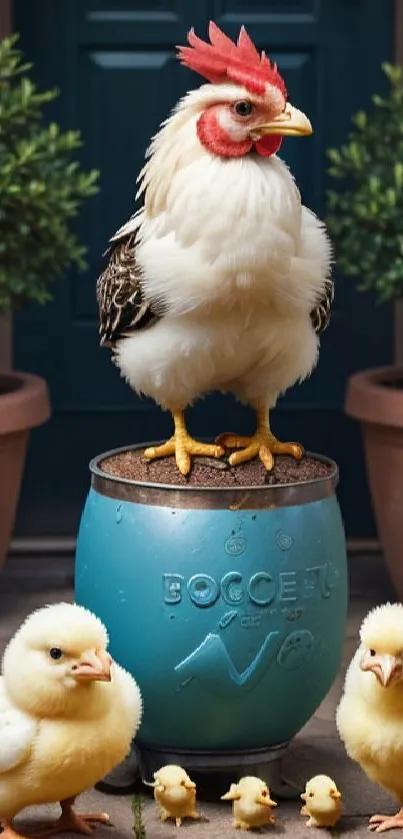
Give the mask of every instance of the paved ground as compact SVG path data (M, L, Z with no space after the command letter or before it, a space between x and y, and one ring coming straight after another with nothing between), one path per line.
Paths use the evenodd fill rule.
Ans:
M357 630L361 619L372 605L393 598L380 558L356 558L351 561L350 609L347 625L342 669L332 690L315 715L291 746L284 763L284 773L303 786L306 780L314 774L324 772L332 776L344 794L345 816L334 831L322 831L320 836L368 837L367 817L377 811L392 812L396 809L393 802L375 786L369 783L358 767L349 761L338 739L334 722L334 713L340 694L346 667L356 646ZM71 559L13 559L9 561L0 577L0 652L25 615L37 606L62 600L71 600L73 596ZM232 777L215 775L195 779L198 783L198 808L205 818L201 822L186 822L179 836L189 831L192 839L218 839L241 835L231 827L231 805L217 800L228 788ZM113 823L113 828L100 827L97 833L98 839L133 837L132 796L106 795L98 791L91 791L82 796L81 803L82 809L108 811ZM267 828L267 832L287 837L312 836L299 812L301 802L279 802L276 827ZM170 823L159 822L154 804L148 790L138 787L144 801L143 811L147 839L172 839L179 831ZM34 822L41 821L50 813L58 813L54 808L39 808L24 814L19 828L26 826L32 833Z

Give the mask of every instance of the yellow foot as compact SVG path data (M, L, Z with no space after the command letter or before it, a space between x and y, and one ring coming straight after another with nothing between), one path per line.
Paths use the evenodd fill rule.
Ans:
M95 829L96 824L110 825L110 818L108 814L104 813L82 814L71 810L63 813L57 821L52 823L35 834L38 839L43 839L57 833L66 832L71 832L80 833L86 835L91 835Z
M182 818L178 817L175 820L176 827L178 828L182 826Z
M241 450L231 454L229 461L232 466L249 461L258 456L268 471L272 470L274 465L274 455L290 455L299 461L304 456L304 449L300 444L294 443L285 443L279 442L271 432L267 430L260 430L250 437L242 436L230 433L221 434L216 440L216 444L225 448L233 448Z
M370 829L378 833L386 831L390 829L403 828L403 808L395 816L390 816L377 814L371 817L369 821L369 825Z
M18 832L13 828L10 822L4 823L3 829L1 833L1 839L28 839L25 835Z
M175 455L175 459L179 470L183 475L187 475L190 471L191 467L191 456L199 456L212 457L218 459L224 455L224 450L220 445L206 444L197 441L186 434L176 434L163 444L156 447L150 447L145 450L144 456L149 460Z

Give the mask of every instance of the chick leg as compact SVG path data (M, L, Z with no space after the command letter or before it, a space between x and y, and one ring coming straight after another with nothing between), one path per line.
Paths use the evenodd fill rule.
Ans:
M1 835L2 839L27 839L24 835L18 832L13 828L11 819L4 819L2 826L2 831Z
M314 827L318 826L318 824L314 817L311 816L307 821L305 826L310 827Z
M183 411L179 410L172 410L172 414L174 422L174 434L168 441L161 445L156 447L150 447L145 450L144 455L149 460L175 455L176 463L180 472L184 475L189 474L191 467L191 457L199 455L210 457L219 458L223 456L224 450L220 445L206 444L197 441L188 435Z
M297 443L283 443L278 441L271 431L269 421L268 413L265 407L258 406L257 411L257 426L255 434L249 437L228 433L221 434L216 440L217 445L240 450L230 455L229 461L232 466L249 461L258 456L268 471L272 470L274 463L274 455L290 455L298 460L302 458L304 453L303 447Z
M48 826L35 834L38 839L62 832L75 832L90 836L93 832L97 823L108 825L110 824L110 816L106 813L96 813L90 814L76 813L73 809L75 798L70 798L60 802L62 813L58 820Z
M370 829L378 833L397 828L403 828L403 808L401 808L398 813L392 816L376 814L370 818L369 823Z

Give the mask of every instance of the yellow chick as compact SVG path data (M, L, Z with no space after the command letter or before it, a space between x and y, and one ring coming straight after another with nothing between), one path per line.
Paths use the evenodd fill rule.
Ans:
M233 814L234 818L233 823L235 828L248 829L275 823L275 818L271 810L278 805L271 799L269 790L266 784L259 778L252 776L245 776L239 780L238 784L231 784L230 790L220 799L233 801Z
M15 839L20 835L13 828L13 817L28 806L60 801L62 812L59 820L46 829L46 834L68 830L89 834L95 822L107 823L109 818L106 813L78 814L72 808L76 796L99 781L126 757L140 722L142 705L139 689L133 678L113 661L107 651L108 638L105 627L92 613L76 605L61 603L37 610L28 617L9 643L4 654L0 684L0 815L3 827L2 839Z
M309 816L306 826L323 827L331 827L335 826L341 817L342 805L342 796L333 780L327 776L322 774L315 776L308 781L306 785L305 792L301 794L301 798L305 801L305 805L301 809L301 815Z
M350 664L346 677L343 695L337 710L336 718L338 730L350 757L359 763L370 779L378 783L398 801L401 809L395 816L375 815L370 819L370 827L378 833L393 828L403 828L403 607L400 603L388 603L370 611L361 625L360 634L361 643Z
M154 787L154 797L160 808L160 817L162 821L166 821L169 817L175 819L176 826L180 827L184 818L188 817L194 819L200 819L200 814L195 810L196 802L196 785L190 778L186 772L182 767L173 764L164 766L154 773L154 782L146 785Z

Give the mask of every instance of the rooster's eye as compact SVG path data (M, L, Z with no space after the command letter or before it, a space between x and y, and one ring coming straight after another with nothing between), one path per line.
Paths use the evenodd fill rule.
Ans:
M58 660L62 657L63 653L61 649L59 648L51 648L49 652L50 657L54 660Z
M235 112L240 116L245 117L250 116L253 110L253 107L251 103L245 100L243 100L236 103L234 107Z

